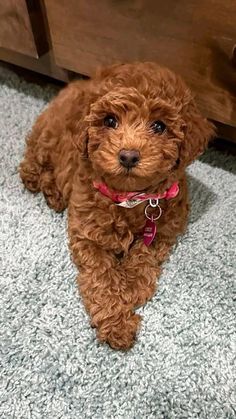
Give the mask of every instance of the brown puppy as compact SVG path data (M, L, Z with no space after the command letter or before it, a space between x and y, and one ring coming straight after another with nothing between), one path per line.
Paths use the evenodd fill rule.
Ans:
M166 258L178 234L183 233L186 226L188 210L188 198L185 171L186 166L203 152L214 133L214 127L199 114L189 90L181 79L172 72L153 63L137 63L111 66L101 71L91 81L77 81L62 90L37 120L28 138L25 157L20 167L20 175L26 187L33 192L42 191L50 207L59 212L69 205L69 238L74 261L80 269L78 280L81 295L100 340L108 342L113 348L122 349L129 348L132 344L141 318L133 310L151 298L156 288L156 282L161 270L161 265ZM130 192L143 193L137 202ZM149 194L153 194L154 199L148 200ZM130 209L126 207L133 204L138 204Z

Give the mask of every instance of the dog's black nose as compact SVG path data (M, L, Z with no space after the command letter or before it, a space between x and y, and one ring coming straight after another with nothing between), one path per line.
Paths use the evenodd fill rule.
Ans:
M122 149L119 153L119 161L121 165L128 169L135 167L138 163L140 159L140 155L139 151L135 150L128 150Z

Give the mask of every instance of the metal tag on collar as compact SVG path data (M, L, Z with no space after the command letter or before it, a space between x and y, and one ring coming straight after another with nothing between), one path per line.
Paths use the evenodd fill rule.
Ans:
M116 203L117 206L120 206L126 208L133 208L143 202L142 200L138 199L129 199L131 200L127 200L120 203Z
M116 205L127 208L133 208L138 205L145 201L144 195L145 194L141 193L136 195L132 198L127 200L120 203L117 203Z

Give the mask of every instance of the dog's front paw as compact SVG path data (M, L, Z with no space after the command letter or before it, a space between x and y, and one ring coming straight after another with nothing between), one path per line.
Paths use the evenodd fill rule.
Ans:
M111 319L104 320L98 328L97 336L100 341L108 343L113 349L122 350L126 350L132 347L134 343L137 330L141 319L140 315L132 313L128 318L123 316L117 322L117 319Z

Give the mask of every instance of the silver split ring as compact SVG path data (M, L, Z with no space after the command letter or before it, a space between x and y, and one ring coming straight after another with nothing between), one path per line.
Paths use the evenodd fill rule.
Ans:
M146 218L152 221L156 221L157 220L161 217L162 213L162 210L160 206L158 205L154 207L156 208L159 210L159 214L155 216L151 215L148 214L148 209L149 207L154 208L151 204L148 204L145 208L145 214Z

